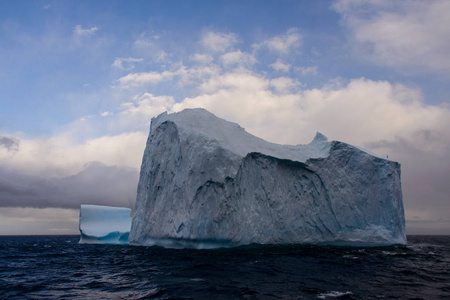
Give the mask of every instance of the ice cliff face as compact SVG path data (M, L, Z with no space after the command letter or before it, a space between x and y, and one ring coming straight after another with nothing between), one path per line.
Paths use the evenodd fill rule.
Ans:
M162 114L152 120L150 132L142 163L135 212L130 233L130 243L141 245L159 245L167 247L193 247L197 248L244 245L254 243L266 244L295 243L336 243L378 245L406 243L400 176L400 167L398 163L376 157L342 142L328 142L325 136L318 133L313 141L307 145L288 146L269 143L248 133L238 125L219 118L203 109L192 109L173 114Z

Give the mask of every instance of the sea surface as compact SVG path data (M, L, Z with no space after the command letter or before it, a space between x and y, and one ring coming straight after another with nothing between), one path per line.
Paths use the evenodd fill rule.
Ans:
M408 236L407 246L375 247L371 248L303 245L279 246L249 246L230 249L200 250L179 250L150 247L107 245L92 245L78 244L79 236L0 236L0 299L219 299L450 299L450 236Z

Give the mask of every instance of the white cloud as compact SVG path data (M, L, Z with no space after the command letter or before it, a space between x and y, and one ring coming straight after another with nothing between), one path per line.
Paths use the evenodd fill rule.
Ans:
M268 48L270 51L277 52L283 54L287 54L294 49L299 49L302 45L302 41L303 37L302 36L297 28L290 28L285 34L276 36L259 44L255 44L253 48L258 49L264 47Z
M165 51L161 50L158 53L158 54L155 59L158 62L163 62L167 60L168 56L168 55Z
M301 87L301 83L294 79L287 77L280 77L278 78L272 79L270 82L270 86L274 88L276 92L286 94L298 90L299 87Z
M128 88L135 87L143 85L150 83L156 83L161 81L165 79L171 79L176 74L173 72L165 71L161 73L155 72L146 72L134 73L130 73L122 77L117 80L121 88Z
M256 63L256 58L251 54L243 52L239 50L231 52L230 52L223 54L220 58L224 66L240 64L241 65L251 65Z
M79 37L91 35L95 34L95 33L98 29L98 27L92 27L88 29L83 29L81 25L76 25L73 32L75 36L79 36Z
M123 88L130 88L143 86L147 84L155 84L163 81L167 81L171 80L178 79L178 85L183 86L188 84L192 84L199 80L205 80L213 75L217 74L219 72L219 68L214 65L205 65L195 66L191 68L188 68L182 65L174 71L152 72L131 73L122 77L117 80L118 87Z
M233 33L226 33L210 32L206 32L208 33L204 34L200 42L205 48L218 52L224 52L235 44L236 44L238 40L237 36Z
M111 66L122 70L131 70L135 68L135 63L141 62L144 60L141 58L134 58L128 57L130 58L116 58Z
M207 80L205 80L199 85L199 90L206 93L213 93L222 90L227 89L244 91L242 90L264 90L269 86L269 81L245 69L239 69L223 74L216 74Z
M136 122L136 118L142 118L147 124L151 118L163 112L171 109L175 102L172 96L155 96L149 93L144 93L135 97L133 102L127 102L121 105L122 110L121 115L126 120L133 120L133 122Z
M194 56L191 57L192 60L198 62L202 64L208 64L212 62L214 58L210 55L206 54L195 53Z
M24 174L33 175L38 175L44 177L58 177L72 175L81 171L88 162L96 161L108 166L121 166L139 169L147 133L145 132L127 132L112 136L104 136L87 140L82 142L76 142L69 133L49 138L40 138L34 139L20 138L20 149L13 154L0 148L0 163L2 167L11 170L18 170Z
M306 75L310 74L313 75L317 75L318 73L318 67L316 66L310 66L308 67L298 67L297 66L296 71L299 71L302 75Z
M397 66L417 66L426 67L431 70L446 71L450 70L450 2L445 0L427 1L413 1L396 2L388 1L340 1L335 3L334 7L342 16L344 23L351 31L352 36L356 43L357 51L381 64Z
M100 114L102 117L105 117L113 115L113 113L108 111L106 111Z
M291 66L292 65L288 64L283 63L279 58L276 62L270 65L273 69L277 71L281 71L288 72L290 70Z
M427 106L421 103L421 95L419 91L400 85L392 85L388 82L359 79L353 80L346 86L335 88L329 86L322 89L299 90L300 84L289 78L280 78L270 81L256 74L242 70L239 70L213 77L201 85L200 90L206 93L192 98L186 98L183 102L174 105L175 110L198 106L210 109L227 118L243 123L247 127L258 128L257 132L266 139L283 143L298 143L307 140L317 130L327 133L333 138L360 145L368 142L386 139L393 140L398 136L413 137L416 131L424 129L436 130L432 124L446 123L445 116L449 113L446 109L433 106ZM292 89L292 94L276 95L270 92L271 86L281 90ZM266 119L262 128L251 124L254 114L258 115L257 119ZM302 128L302 135L298 134L298 129ZM290 124L287 130L284 123ZM284 134L280 134L281 127ZM445 129L440 127L440 131Z

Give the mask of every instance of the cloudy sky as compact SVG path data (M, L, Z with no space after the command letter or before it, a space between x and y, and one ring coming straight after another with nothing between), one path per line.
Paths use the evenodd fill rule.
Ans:
M449 234L450 227L450 1L370 1L356 0L334 1L77 1L0 1L0 234L78 234L78 211L80 203L133 207L139 170L151 118L165 111L174 112L190 107L203 107L223 118L238 123L249 132L272 142L287 144L305 144L311 142L317 130L332 140L339 140L363 147L402 164L403 195L409 234Z

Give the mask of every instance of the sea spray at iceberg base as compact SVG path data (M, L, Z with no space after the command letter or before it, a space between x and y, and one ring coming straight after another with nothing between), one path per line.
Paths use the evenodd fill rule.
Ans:
M131 209L129 208L94 205L81 205L80 211L79 228L81 236L79 243L94 244L128 244L129 233L131 226L131 221L130 217Z
M150 131L142 163L134 216L130 233L130 243L137 245L158 245L166 247L187 247L198 248L240 246L254 243L267 244L317 243L356 245L385 245L406 243L404 214L401 187L399 163L377 157L348 144L336 141L329 142L320 132L310 144L292 146L269 143L248 133L237 124L226 121L203 109L189 109L178 113L170 114L164 113L152 119Z

